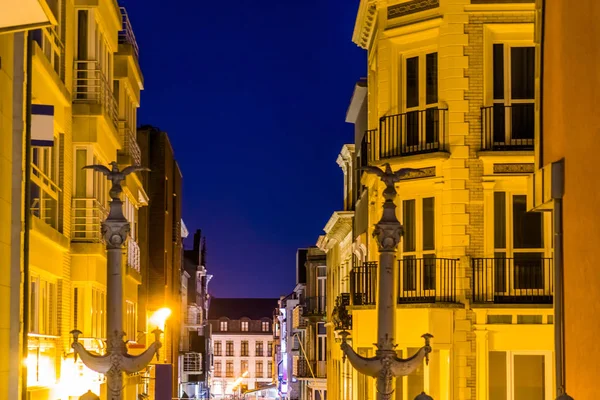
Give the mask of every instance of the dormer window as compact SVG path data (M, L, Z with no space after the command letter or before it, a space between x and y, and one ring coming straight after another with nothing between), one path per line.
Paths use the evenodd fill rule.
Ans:
M220 321L220 331L224 332L228 331L228 322L226 321Z
M269 332L270 330L270 323L267 321L262 321L262 332Z
M241 321L241 331L244 332L248 332L249 328L249 321Z

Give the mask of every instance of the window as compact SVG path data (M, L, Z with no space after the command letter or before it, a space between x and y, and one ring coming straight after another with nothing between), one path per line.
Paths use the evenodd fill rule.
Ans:
M233 362L232 360L228 360L227 362L226 360L226 377L231 378L234 376L233 366Z
M228 357L234 356L234 346L233 341L226 341L226 356L230 356Z
M249 345L247 340L245 340L241 342L241 356L249 356Z
M220 331L224 332L227 331L228 331L228 322L226 321L220 321Z
M134 342L137 340L137 307L135 303L128 300L126 302L126 313L125 332L127 335L127 340Z
M221 377L222 375L222 368L221 361L215 361L214 364L214 373L215 377Z
M37 386L42 387L54 385L57 381L57 361L60 357L57 347L56 339L52 339L36 337L28 337L27 374L27 380L28 386Z
M439 142L438 84L438 57L437 52L433 52L405 58L404 73L405 88L404 93L405 123L405 145L409 148L416 146L428 148L431 144Z
M505 43L495 43L493 47L493 130L494 142L500 144L509 143L516 144L533 144L534 130L534 111L535 91L534 86L535 64L535 47L531 46L525 47L512 45Z
M270 323L267 321L262 321L261 328L262 326L262 332L269 332L270 330Z
M273 365L272 361L267 361L267 378L272 378L273 369Z
M273 347L273 343L272 341L268 341L267 346L267 355L268 357L272 357Z
M249 322L247 321L241 321L241 331L243 332L247 332L249 328Z
M263 370L263 362L261 361L256 361L255 368L256 366L256 378L262 378L264 373Z
M215 341L214 344L214 355L217 356L222 356L222 342L220 341Z
M258 357L262 357L263 355L263 349L264 343L261 341L257 341L255 346L255 356Z
M59 177L59 172L58 168L59 160L59 140L55 135L53 146L33 146L31 150L31 181L30 186L31 200L30 207L32 214L53 228L58 230L59 206L59 195L60 189L58 185Z
M426 290L434 290L436 286L435 227L435 197L405 200L402 203L402 214L404 230L402 258L400 272L400 297L412 296L411 292L421 293ZM418 219L422 223L417 223Z
M521 354L512 352L498 351L489 351L489 400L540 400L551 398L552 388L552 377L548 376L552 369L548 354Z
M514 290L529 290L528 295L542 294L539 290L549 289L551 280L549 268L549 263L545 262L544 217L543 213L527 212L526 195L511 195L504 192L494 192L494 289L496 293L520 294Z
M92 306L91 311L92 315L91 322L91 337L98 338L106 338L105 319L105 313L106 301L104 292L96 288L92 288Z
M248 360L241 360L240 363L240 374L242 374L248 371Z
M33 274L30 279L29 308L29 333L45 335L58 335L57 316L58 311L57 302L57 286L55 282L51 282Z

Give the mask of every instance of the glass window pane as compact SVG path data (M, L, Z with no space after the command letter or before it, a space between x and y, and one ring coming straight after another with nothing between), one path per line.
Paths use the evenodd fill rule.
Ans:
M531 248L543 248L543 217L542 213L536 212L527 212L526 197L525 195L515 195L513 198L513 244L514 249Z
M403 223L404 227L403 248L404 252L411 252L416 250L416 226L415 203L415 199L411 200L407 200L403 201Z
M425 254L423 257L423 290L435 290L436 286L436 256L433 254Z
M511 109L511 130L512 139L534 139L534 125L535 111L533 103L528 103L526 104L512 104ZM516 145L526 144L528 142L522 143L517 142Z
M534 99L535 49L534 47L511 47L511 99Z
M504 44L494 44L493 47L493 98L496 100L504 99Z
M426 54L426 104L433 104L438 102L438 60L437 53Z
M544 289L544 273L542 253L514 253L514 277L515 289ZM532 295L539 294L539 291L536 290L532 291L528 291L527 294Z
M414 57L406 59L406 108L418 107L419 105L419 62L418 57Z
M489 386L489 400L507 400L507 373L506 352L500 351L489 351L489 368L488 372Z
M414 255L403 256L402 267L402 291L412 291L416 290L416 271L417 261Z
M431 198L424 198L423 201L423 250L435 250L435 210L435 200L432 196Z
M506 248L506 192L494 192L494 247L497 249L502 249Z
M87 151L82 149L79 150L76 150L76 185L75 196L82 198L86 197L87 175L87 171L82 168L87 165Z
M513 375L514 385L514 400L545 400L545 368L543 355L514 355L514 371Z

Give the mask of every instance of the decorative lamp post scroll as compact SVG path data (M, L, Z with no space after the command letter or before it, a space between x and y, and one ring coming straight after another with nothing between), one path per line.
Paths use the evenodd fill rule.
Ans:
M71 331L73 338L72 348L75 352L75 358L79 357L88 368L107 376L108 400L122 400L123 373L134 373L143 370L151 361L154 356L159 357L161 329L154 330L155 340L142 355L133 356L128 354L123 329L123 294L122 253L127 237L130 231L130 225L123 213L123 204L120 198L122 191L121 182L131 173L138 171L149 171L149 169L134 165L127 167L120 171L116 162L111 162L112 170L102 165L92 165L83 167L103 173L113 183L109 193L111 198L109 215L102 225L102 235L106 243L107 255L107 351L105 355L97 355L89 353L77 339L81 333L77 330Z
M377 400L389 400L394 392L393 385L393 378L408 375L420 365L424 358L428 363L431 350L430 340L433 336L427 333L421 336L425 339L425 345L414 355L407 359L399 359L396 354L394 340L395 316L394 264L397 247L404 232L402 226L396 217L394 200L397 194L394 184L407 174L423 174L422 170L406 168L393 172L389 164L385 164L385 170L370 166L362 168L368 173L376 174L382 180L386 187L383 193L385 200L383 207L383 214L380 220L375 226L373 235L378 244L380 254L377 305L378 338L376 356L368 358L358 355L347 342L347 338L350 334L346 330L348 324L343 321L346 317L347 312L343 305L337 305L333 319L339 321L338 329L343 330L340 334L342 341L341 348L345 356L356 370L368 376L377 378ZM432 399L423 392L418 399Z

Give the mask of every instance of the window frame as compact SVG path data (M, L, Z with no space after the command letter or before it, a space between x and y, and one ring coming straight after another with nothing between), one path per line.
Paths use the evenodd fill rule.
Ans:
M249 321L247 320L244 320L240 321L240 328L241 332L248 332L249 330Z
M227 332L228 330L228 321L224 320L220 320L222 321L219 321L219 328L221 332Z
M554 381L553 376L553 360L551 351L527 351L523 350L519 351L501 350L490 350L486 354L487 359L486 362L489 363L490 356L489 352L494 351L506 353L506 378L507 400L514 400L514 356L524 355L543 356L544 358L544 377L545 399L549 399L552 398ZM489 394L489 386L485 389ZM485 379L489 379L489 370L488 375Z

